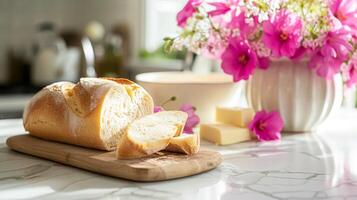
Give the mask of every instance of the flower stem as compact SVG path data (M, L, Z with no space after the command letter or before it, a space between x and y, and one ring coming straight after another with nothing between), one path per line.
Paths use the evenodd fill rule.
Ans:
M161 104L161 107L163 107L168 103L172 101L175 101L177 99L176 96L173 96L171 97L165 101Z

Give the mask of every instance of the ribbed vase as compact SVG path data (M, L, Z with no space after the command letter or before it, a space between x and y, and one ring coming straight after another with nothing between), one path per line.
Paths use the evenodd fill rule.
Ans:
M271 62L270 67L266 70L257 70L248 82L247 87L247 94L248 104L257 111L264 109L268 111L279 111L285 123L284 132L308 132L313 131L337 108L341 105L343 94L343 83L340 75L335 75L333 79L327 80L316 75L307 65L307 61L302 61L295 63L287 59L285 60L276 60Z

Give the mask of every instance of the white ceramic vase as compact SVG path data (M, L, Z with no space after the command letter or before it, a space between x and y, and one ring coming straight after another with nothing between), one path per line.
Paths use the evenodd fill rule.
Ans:
M315 131L318 126L330 115L330 113L340 106L342 102L343 92L343 82L340 74L336 75L330 81L320 77L307 66L307 61L305 60L295 63L289 60L275 60L271 62L270 67L266 70L257 70L248 82L246 90L247 94L248 104L257 111L264 109L268 111L279 111L285 123L284 132L306 132Z

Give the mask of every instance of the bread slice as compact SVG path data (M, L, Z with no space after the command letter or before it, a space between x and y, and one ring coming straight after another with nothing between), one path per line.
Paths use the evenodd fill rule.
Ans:
M182 134L182 135L175 137L171 138L171 139L168 146L165 149L165 151L175 152L182 153L189 155L191 155L196 153L199 151L200 143L200 138L199 134Z
M130 159L144 157L164 149L167 147L170 141L173 137L181 135L188 116L187 113L180 111L163 111L154 114L148 115L142 118L135 121L129 125L124 135L121 139L118 144L117 151L117 157L120 159Z
M24 127L31 135L45 139L57 141L81 146L103 150L113 150L117 147L117 142L124 133L128 125L136 119L152 113L154 105L152 97L140 86L129 80L120 78L115 79L101 78L81 78L77 84L66 82L60 82L52 84L44 88L34 96L24 110L23 119Z

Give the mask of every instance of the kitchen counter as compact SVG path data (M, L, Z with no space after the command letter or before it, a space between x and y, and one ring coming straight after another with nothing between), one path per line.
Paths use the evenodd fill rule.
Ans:
M341 110L332 117L319 132L303 134L284 134L282 141L264 143L252 142L220 147L204 142L201 147L217 150L223 155L225 161L217 168L204 174L169 181L149 183L132 182L100 175L11 151L5 145L6 138L12 135L23 133L22 120L0 120L0 199L25 199L29 198L38 199L123 199L127 200L134 199L207 199L211 200L220 199L255 199L259 200L280 199L329 199L334 200L345 199L357 199L357 111Z

